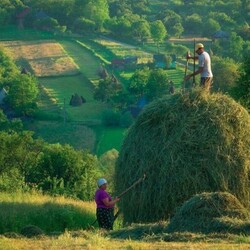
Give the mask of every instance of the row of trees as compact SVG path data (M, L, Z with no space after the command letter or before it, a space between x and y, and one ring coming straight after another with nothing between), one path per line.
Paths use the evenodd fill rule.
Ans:
M156 12L153 10L157 4L146 0L137 0L136 2L131 0L62 0L61 1L55 0L44 1L40 0L18 0L14 1L6 0L0 4L0 10L1 14L0 23L2 26L10 24L16 24L18 17L22 16L23 10L29 7L29 12L23 16L25 27L36 27L53 29L63 31L67 30L79 33L98 31L109 31L112 35L142 41L153 36L153 40L156 36L156 43L161 35L163 31L170 36L176 37L189 34L210 37L218 30L223 30L228 32L235 31L245 40L250 38L250 33L248 24L250 20L249 12L250 8L249 2L244 0L230 1L227 0L219 1L200 0L196 1L183 1L175 0L167 1L162 1L161 10ZM160 33L155 30L155 25L157 29L160 22ZM150 26L153 26L152 32L150 36ZM162 27L165 27L164 31Z

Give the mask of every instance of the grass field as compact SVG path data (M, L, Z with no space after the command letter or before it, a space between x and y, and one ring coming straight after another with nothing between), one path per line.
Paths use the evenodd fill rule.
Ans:
M108 128L104 130L106 131L102 131L103 130L101 127L101 131L96 130L97 134L100 133L99 140L97 144L97 147L95 151L98 156L102 155L103 154L108 150L115 149L119 151L121 147L124 136L125 132L126 134L126 129L122 128Z
M123 227L119 216L115 223L115 230L110 232L106 232L97 229L97 224L95 223L95 206L94 202L84 202L62 197L51 197L34 191L30 193L18 193L12 194L0 192L0 234L0 250L18 250L35 249L42 250L46 249L57 250L65 249L72 250L84 249L93 250L112 249L147 250L168 250L179 249L192 250L196 249L203 250L248 250L250 245L250 240L249 236L226 234L196 234L188 232L178 233L164 233L164 229L168 223L167 221L151 224L135 224ZM31 230L24 231L23 228L31 225L43 231ZM37 231L40 234L36 235Z
M37 40L35 41L15 41L3 42L1 43L7 50L12 58L16 61L27 61L26 65L29 65L28 69L31 69L34 74L38 77L52 76L69 75L74 75L79 73L78 66L74 62L73 58L68 56L59 43L52 41Z
M0 239L0 249L6 250L21 249L52 249L56 250L67 249L71 250L82 249L96 250L101 249L129 249L133 250L150 249L163 249L170 250L174 249L225 250L244 250L249 249L250 238L246 236L226 235L214 234L208 235L188 233L188 232L176 234L161 234L159 229L164 230L165 221L160 224L151 224L147 225L135 224L125 228L121 227L117 228L111 233L98 230L94 224L95 227L89 227L95 220L95 207L94 203L76 201L60 197L54 198L35 194L31 195L27 194L5 194L1 193L0 198L2 202L0 216L1 218L0 227L2 231ZM29 225L34 225L42 230L46 234L34 237L31 230L29 236L25 237L22 233L22 228Z
M87 147L88 150L99 155L113 148L119 150L126 130L122 128L107 128L102 125L102 115L104 110L109 107L105 104L94 100L93 95L93 91L94 85L99 79L97 72L101 64L109 64L113 58L137 55L141 62L147 62L152 60L153 56L152 51L146 52L139 47L119 42L104 37L99 37L89 41L87 38L50 40L43 39L23 41L19 40L6 41L2 42L19 64L28 67L33 73L39 77L40 94L38 103L39 109L35 119L32 124L28 124L28 128L34 130L37 136L40 136L52 143L59 142L64 143L68 143L76 148ZM183 68L178 66L176 70L168 70L169 79L173 81L177 89L181 86L183 75ZM71 97L76 93L87 100L83 105L76 107L69 105ZM122 80L125 88L129 79L133 73L132 71L117 71L116 69L115 74ZM152 50L156 49L152 44Z

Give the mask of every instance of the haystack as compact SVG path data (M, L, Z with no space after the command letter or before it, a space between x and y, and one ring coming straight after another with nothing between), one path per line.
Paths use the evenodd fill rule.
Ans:
M123 197L119 203L120 208L123 212L125 222L153 222L169 218L182 203L196 194L204 192L214 192L218 191L229 192L236 196L245 207L250 208L250 116L244 108L229 97L218 93L211 94L198 90L183 94L178 94L158 100L147 106L130 129L125 138L117 162L115 172L115 183L117 194L124 190L145 173L146 179Z
M168 226L167 230L170 232L191 232L214 233L250 233L250 214L243 206L236 197L229 193L225 192L216 192L212 193L204 193L194 196L183 204L171 220Z

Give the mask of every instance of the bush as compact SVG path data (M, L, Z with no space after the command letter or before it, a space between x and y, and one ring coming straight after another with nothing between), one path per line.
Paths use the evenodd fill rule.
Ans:
M104 125L107 126L119 126L120 122L120 113L117 112L112 110L107 110L103 112L103 116L102 120Z

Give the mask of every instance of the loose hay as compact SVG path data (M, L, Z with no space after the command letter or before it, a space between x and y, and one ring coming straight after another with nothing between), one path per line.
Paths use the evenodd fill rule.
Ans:
M225 192L216 192L212 193L204 193L196 195L184 203L177 212L172 219L169 225L167 230L170 232L196 232L209 233L213 232L222 233L250 233L250 228L247 231L247 226L250 226L250 217L249 213L242 205L235 196L229 193Z
M210 95L203 91L196 90L183 95L178 94L158 100L147 106L130 129L123 143L117 163L115 183L117 194L124 190L145 173L147 175L146 180L123 197L119 203L120 208L123 212L125 222L152 222L165 219L174 214L176 208L196 193L221 191L233 193L245 207L250 208L250 117L248 113L243 107L227 96L218 93Z

